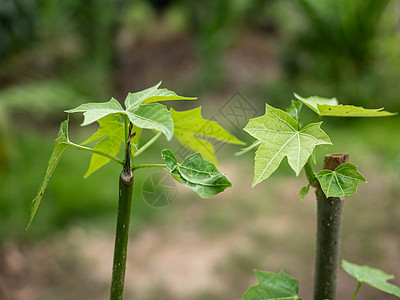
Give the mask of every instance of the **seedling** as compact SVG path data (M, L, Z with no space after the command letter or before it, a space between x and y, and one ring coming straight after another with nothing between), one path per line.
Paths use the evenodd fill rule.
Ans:
M168 171L174 179L193 190L202 198L208 198L223 191L232 185L226 176L219 172L215 165L216 159L213 146L207 139L212 138L223 142L235 144L244 144L217 123L202 118L200 107L186 111L169 110L166 106L156 102L174 100L193 100L197 98L179 96L175 93L166 89L159 89L161 83L142 91L128 94L124 102L125 108L114 98L107 102L99 103L87 103L66 111L69 114L82 112L84 116L83 126L98 122L100 127L91 137L81 144L70 142L68 134L68 118L62 124L55 142L55 146L48 165L45 177L36 197L32 203L30 220L27 228L31 225L51 176L65 151L68 147L91 152L92 156L88 171L85 177L90 175L112 160L122 165L119 181L119 199L110 300L122 299L123 295L127 253L127 248L133 185L135 171L144 168L162 168ZM134 160L150 147L163 133L169 142L174 135L180 143L194 152L198 152L187 157L183 162L179 163L171 150L167 149L160 152L165 164L154 163L135 165ZM140 138L143 129L149 129L154 132L154 136L142 145ZM96 141L96 145L92 149L84 144ZM124 154L122 158L118 157L121 147L123 143Z
M367 181L359 171L357 166L348 162L349 154L333 154L325 156L323 171L315 174L313 168L315 161L315 150L318 145L331 145L330 137L321 129L321 119L328 116L339 117L379 117L396 115L379 109L367 109L360 107L339 104L336 98L322 98L317 96L305 98L295 94L297 100L293 101L287 110L283 111L266 104L265 115L250 120L244 130L258 140L237 154L243 154L258 146L255 156L255 166L253 186L265 180L275 172L286 156L289 165L298 176L303 168L309 183L298 192L302 200L309 191L310 187L315 187L317 202L317 239L314 286L314 300L335 299L336 279L339 260L339 251L343 204L343 197L349 197L356 193L357 186ZM244 295L243 300L266 299L298 299L298 282L282 272L278 274L259 271L255 271L259 284L249 289ZM364 276L358 277L359 273L356 266L343 261L343 268L360 282L353 298L354 299L362 282L367 283L374 287L396 295L400 297L400 288L385 282L392 277L380 271L372 271L366 267L362 267ZM305 126L299 121L301 109L304 104L318 115L319 122L312 123Z

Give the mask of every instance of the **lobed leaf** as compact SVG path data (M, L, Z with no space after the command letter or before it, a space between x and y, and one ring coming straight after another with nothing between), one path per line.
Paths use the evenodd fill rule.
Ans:
M130 121L136 126L140 128L151 129L155 130L160 131L165 134L167 140L171 140L174 132L174 125L171 116L171 114L165 106L161 104L157 103L151 103L149 104L140 105L134 109L127 109L126 113Z
M261 142L255 157L255 174L253 182L253 186L268 178L279 166L284 157L288 157L288 162L290 166L295 172L297 176L311 155L317 145L327 144L331 144L329 137L320 127L322 123L313 123L308 125L302 129L298 131L298 124L288 113L270 106L266 103L266 111L264 116L251 119L244 129L247 132Z
M189 156L180 164L177 161L172 151L168 149L164 149L162 152L162 156L172 176L179 182L192 189L202 198L208 198L217 194L225 190L226 188L231 187L231 184L226 177L218 171L214 164L208 161L203 159L200 153L196 153Z
M374 109L368 109L351 105L346 105L338 104L337 98L324 98L316 96L312 96L307 98L304 98L296 94L294 94L296 98L302 102L316 113L321 116L351 117L375 117L392 116L397 114L383 111L384 108Z
M142 91L133 93L129 93L125 101L125 106L128 110L133 109L143 103L144 104L160 101L179 100L194 100L198 97L186 97L177 95L176 93L167 89L158 89L162 82L161 81L154 86Z
M214 146L210 142L211 138L225 143L238 144L245 144L232 135L225 129L216 122L203 119L201 112L201 107L199 107L194 109L180 112L176 111L171 108L171 114L174 124L174 135L182 145L195 152L200 152L204 158L214 163L217 163Z
M84 116L84 120L82 126L88 125L105 117L112 114L121 114L126 115L133 124L138 128L143 128L156 130L164 133L168 140L171 140L173 135L173 122L171 118L171 114L165 106L161 104L151 102L171 100L193 100L197 98L193 97L187 97L179 96L175 93L166 89L158 89L161 83L142 91L134 93L129 93L125 101L126 109L123 109L119 102L113 98L110 101L102 103L91 103L83 104L73 109L67 110L65 112L70 113L83 112ZM137 129L137 141L140 135Z
M31 210L30 219L28 224L26 228L27 229L29 228L33 220L45 191L52 175L58 164L61 158L69 144L68 129L68 119L62 123L59 132L55 141L55 146L49 161L44 179L41 185L35 198L31 204Z
M87 144L87 143L101 139L101 140L96 143L94 149L110 155L115 156L119 153L121 144L125 139L125 134L124 121L120 114L113 114L102 118L98 121L100 126L98 130L87 140L83 144ZM90 164L88 170L84 176L86 178L106 164L112 159L98 154L93 153Z
M343 163L336 168L335 171L329 170L321 170L316 176L324 193L328 197L349 197L355 194L357 190L359 184L366 183L366 179L359 173L356 165L349 163Z
M369 285L384 292L395 295L395 296L400 297L400 287L397 286L386 281L396 278L394 276L386 273L379 269L373 268L369 266L360 266L349 262L345 260L342 260L342 267L348 274L354 278L360 283L364 283Z
M257 285L253 286L247 290L243 297L243 300L269 300L290 299L294 300L296 299L301 300L298 295L299 289L298 281L292 278L284 272L282 271L278 274L270 272L255 270L254 272L259 283Z
M73 109L67 110L64 112L69 113L83 112L84 117L84 121L80 126L85 126L90 124L110 114L120 113L124 113L124 110L117 100L113 98L107 102L99 103L89 103L83 104Z

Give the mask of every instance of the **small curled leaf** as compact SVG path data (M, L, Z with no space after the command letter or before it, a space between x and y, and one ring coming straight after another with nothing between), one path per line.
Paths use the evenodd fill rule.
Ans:
M162 152L162 156L172 176L179 182L192 189L202 198L208 198L217 194L225 190L226 188L231 187L231 184L226 177L226 176L219 172L213 163L203 159L200 153L196 153L189 156L180 164L177 161L174 155L170 149L164 149Z

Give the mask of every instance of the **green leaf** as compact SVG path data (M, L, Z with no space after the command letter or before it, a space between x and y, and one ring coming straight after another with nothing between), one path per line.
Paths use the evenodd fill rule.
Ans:
M213 139L226 143L237 144L245 144L232 135L225 129L216 122L203 119L201 113L201 107L199 107L194 109L180 112L176 111L171 108L171 114L174 124L174 135L182 145L195 152L200 152L204 158L214 163L217 162L213 145L208 140Z
M338 104L337 98L324 98L315 96L304 98L296 94L294 94L296 98L302 102L306 105L316 113L321 116L351 117L375 117L392 116L398 113L392 113L382 110L385 108L373 109L367 109L360 107L350 105L346 105Z
M164 105L157 103L150 103L155 101L178 100L193 100L197 98L193 97L187 97L179 96L175 93L166 89L158 89L161 83L161 82L156 85L143 91L133 93L129 93L125 101L126 110L124 110L117 100L113 98L109 101L104 103L91 103L83 104L74 109L66 110L67 113L83 112L84 118L83 126L87 125L99 120L107 115L119 113L127 116L129 119L136 127L156 130L164 133L168 140L171 140L173 135L173 122L171 118L171 114ZM139 133L137 139L139 139Z
M124 121L120 114L114 114L113 115L109 115L98 120L100 126L98 130L87 140L83 144L87 144L87 143L101 139L101 140L96 143L94 149L110 155L115 156L119 153L122 141L123 143L125 139L124 133L125 135ZM89 167L89 168L84 177L86 178L106 164L111 160L111 159L101 155L93 153Z
M320 127L322 123L313 123L308 125L302 129L298 131L298 123L288 113L272 107L266 104L266 112L264 116L252 119L248 123L244 130L262 142L256 153L255 160L255 174L253 186L268 178L279 166L284 157L288 157L288 162L290 166L295 172L297 176L313 152L315 147L322 144L331 144L329 137Z
M386 273L379 269L374 268L367 266L360 266L349 262L345 260L342 260L342 267L347 273L358 281L358 282L367 284L375 288L390 294L400 297L400 287L397 286L386 281L396 278L394 276Z
M300 197L300 199L301 201L305 199L303 198L309 193L310 185L309 183L308 185L304 186L298 193L298 194Z
M292 100L291 103L291 105L286 110L286 111L291 117L297 121L299 117L301 108L303 103L300 101L296 101Z
M161 80L157 85L142 91L133 93L129 93L125 101L126 110L133 109L143 103L144 104L160 101L177 100L194 100L198 98L194 97L186 97L177 95L176 93L167 89L157 89L161 84Z
M321 170L316 176L326 197L347 197L351 196L356 193L359 184L366 183L366 179L358 172L356 165L349 163L343 163L336 168L335 171L329 170Z
M172 151L168 149L164 149L162 152L162 156L172 176L179 182L192 189L202 198L208 198L225 190L226 188L231 187L231 184L225 176L218 171L214 164L203 159L200 153L196 153L189 156L180 164L177 161Z
M255 270L254 272L259 283L259 284L253 286L247 290L243 297L243 300L266 300L293 299L293 300L297 299L301 300L298 295L299 290L298 281L292 278L284 272L282 271L278 274L270 272Z
M161 104L157 103L151 103L149 104L140 105L134 109L127 109L126 113L130 121L136 126L140 128L153 129L163 132L167 138L167 140L171 140L174 132L174 126L173 122L171 118L171 114L165 106Z
M110 114L121 113L125 113L122 107L116 99L112 98L110 101L101 103L89 103L83 104L73 109L67 110L64 112L69 113L83 112L84 117L84 121L80 126L85 126L90 124Z
M28 229L32 222L39 206L42 198L52 175L60 160L65 151L68 146L69 142L68 133L68 119L62 123L59 132L55 141L55 146L52 154L50 158L44 179L38 191L37 195L31 204L31 210L30 219L26 229Z

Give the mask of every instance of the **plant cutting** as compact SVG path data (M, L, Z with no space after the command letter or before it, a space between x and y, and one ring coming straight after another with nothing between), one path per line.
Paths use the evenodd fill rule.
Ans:
M303 169L309 183L300 190L299 194L302 200L312 186L315 190L317 201L317 227L314 284L314 300L335 299L336 279L339 261L339 255L340 237L344 197L349 197L355 194L358 186L366 181L359 171L357 166L349 162L349 154L331 154L325 156L323 170L317 173L314 172L316 146L331 144L330 138L321 128L323 117L379 117L396 115L381 109L367 109L350 105L339 104L336 98L324 98L316 96L305 98L295 94L295 98L288 109L284 111L266 104L265 115L250 120L244 130L257 139L253 144L238 153L242 154L258 147L255 156L254 186L270 177L278 168L282 161L286 157L289 165L298 176ZM254 271L260 284L249 289L244 295L243 300L258 299L298 299L298 283L283 272L277 274L259 271ZM358 273L349 271L357 269L353 265L344 261L344 269L361 283L365 282L377 288L396 295L400 297L400 288L385 282L392 277L384 273L365 271L365 276L360 279L353 274ZM303 104L317 114L318 118L317 122L304 125L299 119ZM381 289L389 284L391 288ZM377 282L386 284L374 284ZM353 297L357 294L358 288Z
M66 149L71 148L91 152L92 156L88 170L84 176L87 177L112 160L121 165L122 169L119 178L118 209L110 299L123 299L124 284L127 254L127 249L134 178L137 170L145 168L162 168L169 172L175 180L195 191L202 198L208 198L223 191L232 185L225 175L219 172L215 165L216 159L213 145L207 140L212 139L233 144L244 144L216 122L203 119L201 113L201 107L186 111L175 111L157 102L175 100L193 100L197 98L180 96L166 88L160 89L161 82L156 85L143 91L128 94L124 102L125 109L114 97L107 102L99 103L86 103L65 112L69 114L76 113L83 113L84 119L82 127L97 122L99 126L98 130L84 142L79 144L70 141L68 131L69 118L62 123L55 142L55 146L48 165L45 177L36 197L32 202L30 219L27 228L31 225L50 179L55 169ZM174 135L183 146L196 153L190 155L179 164L171 149L165 149L160 153L164 163L135 164L135 159L149 148L162 134L169 142ZM143 129L153 130L154 134L152 138L143 143L140 138ZM96 146L90 147L85 145L94 141ZM123 148L122 155L120 155L121 144Z

